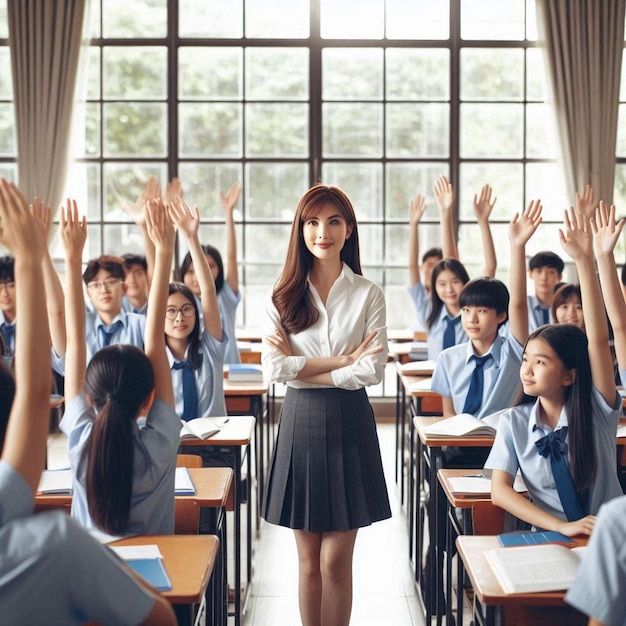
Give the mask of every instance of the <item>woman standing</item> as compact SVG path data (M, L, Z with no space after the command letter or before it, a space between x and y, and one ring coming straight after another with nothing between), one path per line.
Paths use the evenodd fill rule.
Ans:
M269 522L294 529L299 561L299 592L300 612L304 626L348 625L352 606L352 555L358 528L391 517L373 412L364 387L381 382L386 362L386 312L382 289L362 276L359 257L358 232L353 208L345 193L336 187L317 185L306 191L295 212L285 265L267 304L268 323L265 329L263 360L265 372L271 380L287 384L274 456L271 465L263 517Z

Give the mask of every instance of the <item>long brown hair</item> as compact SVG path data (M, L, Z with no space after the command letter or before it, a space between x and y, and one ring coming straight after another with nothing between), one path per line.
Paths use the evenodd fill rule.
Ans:
M329 204L338 210L352 231L351 235L345 242L340 254L341 261L346 263L355 274L362 274L359 252L358 230L354 210L350 201L346 195L339 187L317 184L309 189L300 200L293 221L285 264L282 272L274 288L272 299L280 317L284 329L289 333L295 334L313 325L317 320L319 315L311 300L307 282L308 275L313 265L313 254L307 249L303 236L303 226L305 221Z

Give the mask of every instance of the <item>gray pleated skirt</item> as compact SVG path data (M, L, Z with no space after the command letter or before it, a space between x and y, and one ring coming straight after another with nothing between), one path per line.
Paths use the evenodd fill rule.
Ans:
M311 532L342 531L359 528L392 516L383 471L373 411L368 399L365 389L350 391L334 388L296 389L288 387L281 411L277 440L268 477L263 516L270 523Z

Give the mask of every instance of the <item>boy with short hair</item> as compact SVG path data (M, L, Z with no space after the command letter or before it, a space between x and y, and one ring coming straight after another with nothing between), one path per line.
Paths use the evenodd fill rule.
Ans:
M15 338L16 306L15 297L16 291L14 273L14 259L10 256L4 256L0 258L0 331L6 347L8 355L13 355L15 350Z
M537 252L530 260L528 274L535 287L535 295L528 295L528 307L529 333L545 324L554 323L551 314L551 309L556 285L561 281L564 267L563 259L556 253L549 251Z
M123 299L122 307L127 312L131 312L144 315L146 314L149 288L148 269L147 261L145 256L131 253L127 253L122 256L126 273L125 275L126 293Z

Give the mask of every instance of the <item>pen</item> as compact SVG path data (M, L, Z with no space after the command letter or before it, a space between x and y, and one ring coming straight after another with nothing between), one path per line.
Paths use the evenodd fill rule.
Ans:
M467 474L462 477L470 477L483 478L486 476L483 474Z

